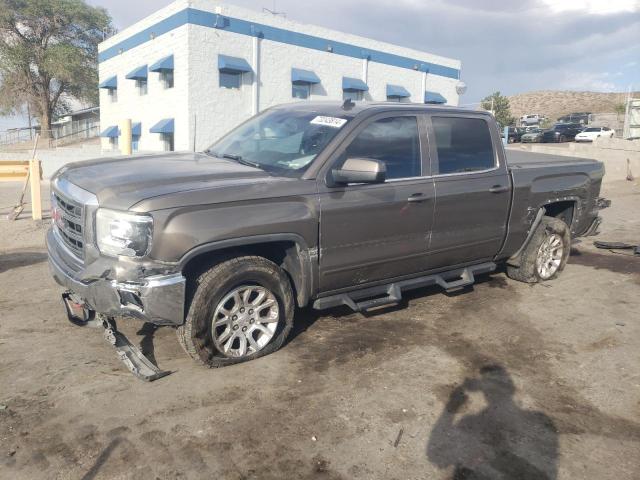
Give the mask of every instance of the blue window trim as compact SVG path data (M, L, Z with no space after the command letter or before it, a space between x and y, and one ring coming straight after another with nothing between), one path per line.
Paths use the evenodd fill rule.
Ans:
M121 134L120 133L118 126L110 126L106 128L100 133L100 137L111 138L117 137Z
M218 57L218 70L224 73L239 74L245 73L252 72L252 68L246 60L242 58L235 57L219 54Z
M114 90L117 89L117 76L113 76L106 79L106 80L99 84L99 88L104 89Z
M424 103L429 104L445 104L447 103L447 99L439 93L437 92L433 92L427 91L426 93L425 91Z
M367 58L372 62L394 66L459 80L460 69L454 68L376 50L365 49L359 46L265 25L192 8L186 8L133 35L126 39L100 52L98 56L99 62L103 62L120 54L143 44L161 35L187 24L223 29L231 32L254 37L257 36L272 41L359 59Z
M342 83L342 87L343 91L353 92L356 91L360 91L364 92L369 90L368 86L363 80L356 78L343 77Z
M408 98L412 95L404 87L396 85L387 84L386 92L387 98L398 98L396 99L404 98Z
M141 122L136 122L132 123L132 131L131 129L132 136L141 136L142 132Z
M320 78L312 71L294 68L292 68L291 73L291 80L293 84L317 84L321 83Z
M170 118L161 120L157 123L150 129L150 133L174 133L174 118Z
M144 80L146 81L148 77L148 69L147 65L143 65L143 66L138 67L125 76L126 79L135 80Z
M159 60L153 64L149 67L149 71L153 72L172 71L174 70L174 58L172 54Z

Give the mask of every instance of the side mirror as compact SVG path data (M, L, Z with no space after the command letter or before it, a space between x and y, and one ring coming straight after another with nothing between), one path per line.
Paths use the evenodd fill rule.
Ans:
M386 178L386 166L384 162L375 159L361 158L348 158L344 163L340 169L332 170L333 181L338 184L363 183L383 183Z

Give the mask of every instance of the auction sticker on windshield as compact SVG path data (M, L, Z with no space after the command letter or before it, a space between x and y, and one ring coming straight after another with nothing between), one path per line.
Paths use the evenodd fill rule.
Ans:
M341 128L348 120L340 118L335 117L323 116L317 116L309 123L317 125L323 125L335 128Z

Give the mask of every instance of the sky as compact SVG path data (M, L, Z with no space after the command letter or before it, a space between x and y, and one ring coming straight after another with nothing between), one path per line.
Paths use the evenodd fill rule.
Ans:
M288 19L317 25L462 60L462 79L468 86L468 91L461 99L460 104L472 104L494 91L508 95L536 90L561 90L625 92L631 84L640 91L640 0L330 0L312 1L290 0L234 0L229 3L260 11L264 8L285 12ZM117 28L123 29L171 2L166 0L89 0L90 4L102 6L109 11ZM4 122L0 118L0 131Z

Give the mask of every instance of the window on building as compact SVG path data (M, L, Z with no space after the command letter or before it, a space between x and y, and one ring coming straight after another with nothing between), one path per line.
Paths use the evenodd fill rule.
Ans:
M160 72L160 80L165 90L166 89L170 89L174 87L174 74L173 70L164 70Z
M136 79L136 87L140 96L145 96L148 92L148 86L147 79L145 78L143 79Z
M119 145L119 137L115 136L113 137L109 137L109 143L111 150L117 150Z
M173 132L171 133L161 133L161 140L163 144L163 150L166 151L174 151L174 134Z
M357 136L345 151L344 158L369 158L383 161L386 166L388 179L408 178L420 176L422 171L420 147L420 141L417 118L413 116L401 116L381 119L373 122L366 126Z
M132 150L134 151L138 151L139 149L139 147L140 135L132 135Z
M220 83L220 87L232 89L240 89L242 82L242 72L232 72L234 73L220 71L219 73Z
M292 86L292 98L303 99L309 99L311 92L311 84L307 83L297 83L299 84L294 83Z
M359 90L354 91L350 91L344 90L343 93L343 100L352 99L350 100L357 101L362 101L363 99L364 92Z
M117 102L118 95L117 94L117 89L108 89L107 92L108 92L108 96L110 100L111 103L113 103Z
M493 168L496 162L490 133L487 122L482 119L478 119L455 117L431 117L434 132L438 158L438 170L440 174L460 173L487 170Z

